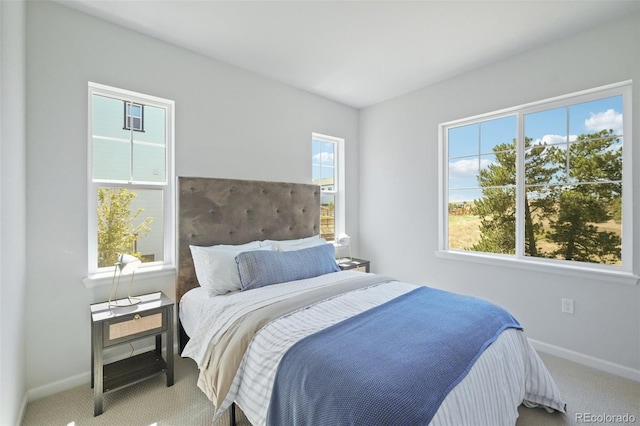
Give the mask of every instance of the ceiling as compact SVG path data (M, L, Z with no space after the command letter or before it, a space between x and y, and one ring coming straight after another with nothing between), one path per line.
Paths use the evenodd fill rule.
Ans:
M121 1L107 0L58 0L59 3L278 81L358 108L362 108L576 33L602 23L633 13L640 13L640 0L617 1L611 0L527 1L519 0L481 1L196 1L174 0Z

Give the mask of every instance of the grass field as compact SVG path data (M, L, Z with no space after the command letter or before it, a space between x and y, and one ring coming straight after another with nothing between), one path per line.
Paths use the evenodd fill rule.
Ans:
M468 250L480 240L480 228L481 222L479 217L474 215L463 215L449 214L449 248L457 250ZM559 248L557 244L545 238L539 238L536 245L540 253L551 253ZM621 225L613 221L609 221L598 225L599 230L611 232L621 236ZM548 223L544 225L544 232L551 230Z
M472 215L449 215L449 249L465 250L470 248L480 240L480 220L478 216Z

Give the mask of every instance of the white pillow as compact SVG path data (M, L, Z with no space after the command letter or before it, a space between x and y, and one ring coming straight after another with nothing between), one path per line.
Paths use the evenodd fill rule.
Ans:
M275 250L280 251L290 251L297 250L314 247L320 245L327 244L327 241L318 235L313 236L299 239L276 241L278 240L266 240L262 242L272 246L273 246Z
M240 290L240 280L235 259L238 254L245 251L260 250L275 250L271 246L262 244L258 241L240 245L219 245L207 247L194 246L190 246L196 274L200 286L209 290L216 295L224 294L228 292Z

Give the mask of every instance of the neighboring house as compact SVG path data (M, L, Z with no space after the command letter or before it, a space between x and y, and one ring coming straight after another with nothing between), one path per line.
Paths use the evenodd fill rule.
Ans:
M314 179L313 183L320 186L322 190L328 190L330 191L334 190L334 182L333 178L324 178L320 179Z

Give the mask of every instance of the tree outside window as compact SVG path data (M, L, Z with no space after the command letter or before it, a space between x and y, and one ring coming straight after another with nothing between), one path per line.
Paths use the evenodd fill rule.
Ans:
M153 217L145 217L139 221L144 212L144 207L139 207L134 213L131 209L131 203L138 195L134 193L124 188L98 188L98 267L104 267L113 266L116 262L119 254L123 253L130 254L142 260L143 254L137 248L137 242L151 231L150 225L153 221Z

